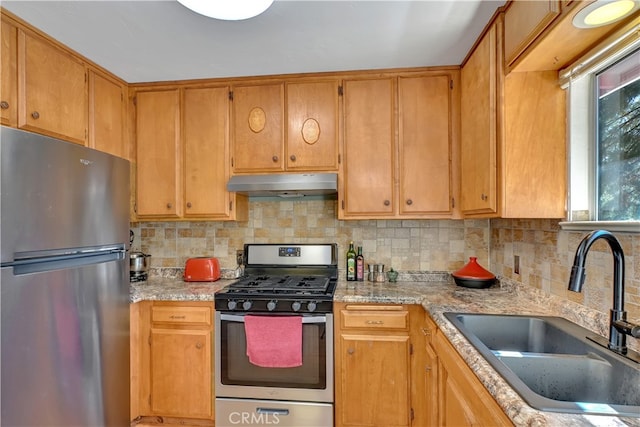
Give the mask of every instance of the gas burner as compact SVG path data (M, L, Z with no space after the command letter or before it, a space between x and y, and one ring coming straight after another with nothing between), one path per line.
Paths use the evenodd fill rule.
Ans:
M333 296L337 283L337 244L288 244L284 245L268 244L249 244L244 247L246 275L215 294L215 310L239 312L279 312L283 313L302 312L321 312L328 313L332 311Z

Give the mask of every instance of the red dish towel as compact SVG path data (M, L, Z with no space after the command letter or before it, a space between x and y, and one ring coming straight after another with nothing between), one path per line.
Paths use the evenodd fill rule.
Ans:
M260 367L283 368L302 366L302 316L263 316L247 315L244 317L245 327L247 354L251 363Z

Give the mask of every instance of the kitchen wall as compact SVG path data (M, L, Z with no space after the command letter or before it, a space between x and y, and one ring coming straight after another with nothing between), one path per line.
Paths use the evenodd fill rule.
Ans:
M217 256L223 269L235 269L235 252L245 243L288 242L337 242L339 246L340 268L344 268L344 253L350 240L362 245L366 262L383 263L400 271L454 271L464 265L470 256L477 256L481 264L496 274L607 313L612 305L612 270L613 260L607 244L599 241L592 247L587 260L587 279L582 293L570 292L566 290L575 250L585 233L561 231L557 220L393 220L339 221L336 214L337 204L335 200L302 200L298 201L251 201L248 222L144 222L131 224L135 233L134 248L152 254L151 267L182 268L186 259L195 256ZM618 233L626 258L626 281L625 306L632 321L640 323L640 234ZM514 254L520 256L520 274L513 273Z
M582 239L588 232L568 231L561 231L557 220L492 219L490 223L490 240L491 272L531 286L547 293L559 296L587 306L607 314L612 307L613 295L613 258L607 242L599 241L594 244L588 254L586 264L587 268L585 285L581 294L566 290L576 249ZM625 278L625 306L629 319L636 323L640 323L640 234L615 233L624 250L626 271ZM520 256L520 274L513 273L514 255Z
M464 265L470 256L476 256L484 266L488 266L489 220L383 220L337 221L337 200L251 201L248 222L143 222L131 224L135 237L133 248L151 254L151 267L182 268L187 258L195 256L218 256L223 270L236 268L235 250L242 249L244 243L317 242L336 242L339 246L339 268L344 269L344 255L350 240L362 246L366 263L383 263L400 271L454 271Z

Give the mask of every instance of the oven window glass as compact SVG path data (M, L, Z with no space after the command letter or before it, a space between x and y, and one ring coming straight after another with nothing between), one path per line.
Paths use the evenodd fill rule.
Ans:
M294 368L266 368L253 365L246 354L246 339L244 327L244 323L225 320L222 320L220 329L221 373L221 382L226 385L291 388L320 389L326 388L326 323L303 323L302 342L303 349L302 365Z

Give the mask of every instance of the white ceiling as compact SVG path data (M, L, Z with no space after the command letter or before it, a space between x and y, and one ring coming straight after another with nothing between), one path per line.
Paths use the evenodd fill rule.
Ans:
M279 74L447 65L459 65L496 9L506 2L500 0L426 0L414 1L278 0L262 15L248 20L231 22L212 19L193 13L174 0L102 1L19 1L1 0L0 5L34 26L130 83L207 78L253 76Z

